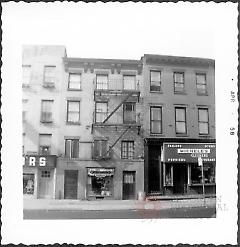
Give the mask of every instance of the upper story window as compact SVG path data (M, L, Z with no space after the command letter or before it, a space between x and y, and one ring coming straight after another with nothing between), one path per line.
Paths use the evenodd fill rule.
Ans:
M151 106L150 109L150 132L154 134L161 134L162 132L162 107L158 106Z
M208 135L209 133L209 124L208 109L206 108L198 108L198 119L199 131L199 135Z
M100 74L102 75L96 75L96 89L107 90L108 88L108 75L104 75Z
M136 76L134 75L123 75L123 89L126 90L136 90Z
M159 71L150 71L150 91L153 92L157 92L161 91L161 72Z
M28 86L30 85L31 75L31 66L29 65L23 65L22 68L22 82L23 86Z
M121 144L121 158L124 159L133 159L134 157L134 141L122 141Z
M176 130L176 134L185 134L187 133L186 118L186 107L176 107L175 110L175 122Z
M50 155L51 153L51 141L52 135L50 134L39 134L39 154L42 155Z
M184 73L182 72L174 72L174 92L178 93L178 92L182 93L180 92L184 92Z
M27 113L26 109L28 100L27 99L23 99L22 102L22 122L25 122L27 118L26 117Z
M79 158L79 139L66 139L65 142L65 157L70 158Z
M55 75L56 66L44 66L44 86L54 86L56 74Z
M81 88L81 74L77 73L69 73L68 88L68 89L73 90L80 90Z
M123 123L135 123L136 121L136 104L134 103L124 103L123 106Z
M67 122L70 123L79 123L80 121L80 101L67 101Z
M197 94L207 94L206 76L206 74L196 74L196 82L197 90Z
M96 102L96 113L95 117L96 123L101 123L107 118L108 110L108 103L106 102Z
M108 142L107 140L94 140L93 156L95 158L106 157L107 154Z
M41 105L41 122L45 123L49 123L53 121L52 116L53 106L53 102L55 101L51 100L42 100Z

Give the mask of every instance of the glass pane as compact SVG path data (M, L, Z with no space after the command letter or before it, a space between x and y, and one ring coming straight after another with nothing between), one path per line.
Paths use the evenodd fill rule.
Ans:
M151 132L154 133L161 133L161 122L159 121L153 121L155 122L151 122Z
M69 102L68 106L68 110L71 111L79 112L79 104L81 103L77 102Z
M99 112L107 112L107 103L96 103L96 111Z
M199 123L199 133L202 134L208 134L208 123Z
M79 140L75 139L77 140L72 140L72 158L78 158L79 156Z
M81 75L79 74L70 74L69 77L69 88L72 89L80 89Z
M127 90L135 90L135 76L125 76L123 77L124 83L124 89Z
M161 73L158 71L151 71L151 82L160 82L161 78Z
M79 120L79 113L71 112L69 112L68 115L68 121L71 122L78 122Z
M206 109L199 109L199 121L202 122L208 122L208 110Z
M161 108L159 107L152 107L151 110L151 120L161 120Z
M177 122L176 125L176 132L179 133L186 133L186 126L185 122Z
M97 83L97 89L108 89L108 76L106 75L97 75L96 79Z
M71 140L65 140L65 156L69 158L71 157Z
M183 82L183 73L174 73L174 82L184 83Z
M206 94L207 92L207 90L206 85L202 84L197 84L197 92L201 94Z
M23 174L23 194L28 194L33 195L34 193L34 174Z
M185 121L185 108L176 108L176 121Z
M184 84L180 83L175 83L174 86L174 91L176 92L180 92L184 91Z
M199 74L195 75L197 76L197 84L206 84L206 75L204 74Z

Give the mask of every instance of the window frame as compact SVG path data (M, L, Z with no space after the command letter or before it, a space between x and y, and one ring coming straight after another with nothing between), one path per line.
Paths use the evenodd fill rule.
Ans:
M23 87L29 87L31 82L31 70L32 66L30 65L22 65L22 84ZM25 78L23 75L24 75L23 71L24 69L23 68L28 68L29 70L29 76L27 84L24 79L23 81L23 78Z
M95 104L95 123L101 123L105 120L108 115L108 101L101 101L103 102L99 101L96 101ZM106 112L100 112L96 111L99 110L97 108L97 104L100 103L106 104ZM97 120L97 114L101 114L104 115L105 113L105 117L102 122L98 121Z
M96 90L108 90L109 88L109 75L107 74L96 74ZM102 87L98 88L99 83L98 82L98 78L101 77L106 77L107 81L107 83L102 83L99 85L105 85L108 87L105 88L101 86Z
M46 71L47 73L46 69L49 68L54 68L55 71L56 69L56 65L44 65L44 73L43 78L44 76L43 81L43 86L52 87L54 87L56 82L56 73L54 73L55 75L50 77L48 77L50 76L46 77ZM47 81L46 78L51 78L54 80L52 81Z
M187 133L187 107L183 106L175 106L175 133L178 135L186 135ZM184 113L185 119L184 121L177 121L177 109L184 109ZM177 122L184 123L185 123L185 132L177 132Z
M109 143L107 139L95 139L93 142L93 155L92 155L94 159L102 158L106 158L110 156L110 153L108 152L109 148ZM96 142L97 144L97 142L101 144L98 144L100 148L97 152L97 153L96 155L96 150L95 150L97 147ZM105 143L106 152L104 155L104 145L101 143ZM100 155L97 155L98 154Z
M208 94L207 85L207 74L205 73L197 73L195 74L196 78L196 87L197 95L206 95ZM204 84L200 83L199 84L197 79L199 75L203 75L205 79L205 83ZM205 92L200 92L198 86L199 85L204 85L205 87Z
M54 100L50 100L46 99L48 100L41 100L41 113L40 120L41 118L40 122L43 123L52 123L53 121L53 111L52 107L53 107ZM47 119L46 121L43 117L43 112L44 114L43 107L43 102L49 102L47 103L51 102L51 113L50 111L51 115L51 119L49 120ZM48 113L50 112L46 112L44 113Z
M205 136L210 134L209 123L209 109L206 107L198 107L198 125L199 135L201 136ZM200 121L200 110L206 110L207 112L207 122L204 121ZM207 123L208 129L207 127L208 133L200 133L200 123L205 123L205 124Z
M79 100L67 100L67 110L66 123L69 124L80 124L80 115L81 101ZM69 112L70 114L69 109L69 104L74 102L78 102L79 106L78 115L78 121L70 121L69 118Z
M80 143L80 139L78 138L67 138L63 141L65 141L65 152L64 156L67 158L72 159L79 159ZM78 142L78 151L76 156L78 157L73 157L75 156L74 153L74 148L73 150L74 145L73 143L75 140L77 144ZM67 153L67 151L66 153L67 149L67 142L70 142L70 147L69 154L70 154L68 158Z
M123 86L122 84L123 87L124 92L125 90L128 91L133 91L137 90L137 82L136 75L128 74L123 74L123 79L122 77L123 81ZM132 88L128 89L130 88L125 88L125 84L126 86L125 82L125 78L126 78L129 77L134 78L134 83L133 81L134 85L134 86L133 90Z
M122 140L121 143L121 159L134 159L135 157L135 142L132 140ZM128 149L130 148L130 144L132 144L132 150ZM124 147L124 145L125 145L127 146ZM125 148L125 151L124 149Z
M174 93L179 94L183 93L184 95L185 91L185 73L180 71L174 71L173 74L174 91ZM176 82L175 79L175 75L177 74L181 74L183 78L183 82ZM176 87L177 83L179 86L179 84L183 85L183 86L181 91L177 90L176 91Z
M150 92L161 92L162 91L161 78L162 75L161 70L150 70ZM151 86L152 82L159 82L157 81L152 81L152 72L156 72L154 73L158 72L160 74L159 89L160 90L153 90L151 89L152 85Z
M124 102L123 105L123 123L126 124L132 124L137 123L137 119L135 118L137 118L136 109L136 102ZM125 111L126 113L125 107L128 105L132 105L134 109L132 112L131 110L132 114L136 115L135 116L135 117L133 121L127 121L125 120L126 116L125 113L126 115ZM126 111L129 112L130 112L130 111Z
M162 106L150 106L150 133L153 134L161 134L163 133L162 118ZM160 114L161 118L160 120L152 120L152 110L153 108L158 109L160 110ZM152 131L152 122L160 122L160 131L159 133L155 132Z
M66 88L70 91L81 91L82 85L82 74L81 73L69 72L68 77L68 88ZM79 88L72 88L70 87L71 81L70 82L71 75L79 75L80 80L79 81Z

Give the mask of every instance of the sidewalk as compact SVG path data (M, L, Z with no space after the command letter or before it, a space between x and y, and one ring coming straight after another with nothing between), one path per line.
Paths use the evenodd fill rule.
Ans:
M158 210L176 208L207 207L215 207L216 203L216 198L206 198L204 206L204 200L201 198L174 200L168 200L148 201L126 200L105 200L97 201L75 200L67 200L45 199L36 199L24 198L23 203L23 210L58 210L60 211L65 210L69 211L86 210L154 210Z

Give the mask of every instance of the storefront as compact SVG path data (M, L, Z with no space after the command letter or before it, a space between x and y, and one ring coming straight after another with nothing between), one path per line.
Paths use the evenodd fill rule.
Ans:
M24 196L36 198L54 198L55 191L54 190L56 166L56 155L26 155L24 159L23 174L23 192Z
M216 189L215 178L216 156L215 148L216 149L215 144L211 143L164 143L163 146L162 164L163 166L163 180L164 194L203 194L203 185L204 183L206 193L215 193ZM199 162L199 157L201 157L203 167Z

